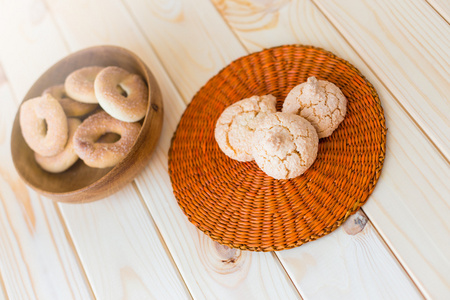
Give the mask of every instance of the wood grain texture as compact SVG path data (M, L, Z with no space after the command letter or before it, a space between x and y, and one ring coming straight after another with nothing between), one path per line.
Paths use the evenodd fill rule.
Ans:
M363 208L377 229L397 256L404 258L401 262L408 272L426 295L437 295L448 293L448 273L450 269L446 252L450 253L448 242L448 225L449 187L446 183L450 181L448 164L405 112L393 96L378 79L368 66L364 63L344 39L311 2L307 1L284 2L280 8L280 2L262 4L255 2L226 1L217 0L216 6L247 47L254 51L274 45L270 39L262 39L263 31L268 30L272 36L277 37L277 43L282 44L300 43L311 44L328 49L343 58L348 60L359 69L377 89L384 109L388 129L387 140L387 152L382 173L374 192ZM266 14L265 20L248 18L252 10L257 14ZM432 247L423 241L425 237L433 243ZM276 17L278 22L269 21ZM266 30L267 21L271 24ZM243 23L247 30L242 30Z
M0 275L0 299L5 300L7 300L8 299L4 283L2 278Z
M247 53L238 41L209 1L191 1L173 0L131 1L125 0L126 5L131 13L132 17L138 22L140 28L154 49L187 104L197 91L213 75L233 60ZM194 75L186 76L186 75L195 73Z
M58 30L54 26L45 3L40 0L20 0L16 1L0 1L0 39L1 43L0 52L0 59L7 74L14 94L16 103L20 103L30 87L47 68L67 54L67 50L62 39L54 39L53 36L58 35Z
M167 169L167 157L168 143L165 143L165 148L161 148L161 140L170 140L176 125L185 106L181 98L148 42L120 2L116 1L99 1L79 4L65 2L70 6L64 6L59 2L49 1L49 6L71 49L77 49L89 46L95 43L108 43L126 47L138 54L158 77L158 81L162 91L166 107L164 124L160 142L147 168L136 180L146 203L193 297L201 299L222 298L239 298L250 297L266 299L282 298L295 299L299 297L294 287L277 261L271 255L236 254L217 249L215 245L208 246L209 239L201 233L185 219L172 194ZM260 274L272 274L264 277ZM147 179L151 180L147 187ZM104 13L107 7L109 12Z
M408 277L397 275L404 273L400 265L386 246L364 214L360 210L345 222L340 229L323 238L295 249L287 250L277 254L290 275L294 278L298 289L306 299L335 299L339 298L366 299L422 299L421 295ZM319 273L326 277L319 281L311 274L315 275Z
M129 184L127 187L115 194L103 200L82 205L60 204L64 219L72 222L69 230L82 263L86 266L87 274L95 295L99 299L188 299L190 296L174 264L170 259L164 242L158 234L156 227L147 211L143 206L134 188Z
M79 264L74 250L67 239L65 229L52 202L42 199L35 193L26 187L17 174L12 163L10 148L10 136L13 117L18 107L12 93L7 77L0 65L0 99L2 99L2 108L0 112L0 156L2 160L0 167L0 269L3 283L5 291L11 299L91 299L92 296L89 285L82 269Z
M450 2L446 0L426 0L447 22L450 22Z
M337 27L389 90L436 145L447 159L450 160L450 120L448 116L450 112L450 75L448 71L450 67L450 38L450 25L443 19L423 0L379 1L374 2L370 1L347 1L319 0L315 2L333 24Z

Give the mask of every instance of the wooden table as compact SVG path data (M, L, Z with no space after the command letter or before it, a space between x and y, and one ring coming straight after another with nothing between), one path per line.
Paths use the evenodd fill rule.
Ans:
M0 299L119 299L362 299L416 299L421 298L450 299L450 25L450 2L446 0L381 0L373 1L329 0L299 1L269 0L152 0L144 1L122 0L18 0L0 2L0 156ZM167 170L167 156L170 140L183 111L197 90L222 68L238 57L272 46L297 43L314 45L331 51L355 65L377 89L384 109L388 129L386 158L382 174L374 192L360 211L332 234L297 248L274 253L258 253L229 249L214 242L190 224L176 203ZM35 80L50 66L71 52L91 46L103 44L118 45L132 50L146 62L156 76L164 95L165 115L162 136L147 168L126 188L104 200L82 205L59 204L42 197L25 186L14 169L10 152L10 135L13 118L22 98Z

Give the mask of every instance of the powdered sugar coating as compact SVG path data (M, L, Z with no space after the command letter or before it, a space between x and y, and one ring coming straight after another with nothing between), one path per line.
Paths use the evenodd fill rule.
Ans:
M115 118L125 122L134 122L138 121L144 117L146 113L148 104L148 98L149 92L147 86L144 81L139 75L130 73L122 68L112 66L106 68L100 72L96 78L94 85L95 89L95 93L101 107L108 113Z
M69 135L68 140L65 147L63 151L54 156L46 157L42 156L35 152L35 158L37 163L45 170L49 172L55 173L59 173L65 171L70 167L78 160L78 156L75 152L73 146L73 137L76 130L81 123L80 119L72 118L67 118Z
M260 121L254 133L252 147L252 154L258 166L268 175L276 179L287 179L296 177L302 174L312 165L316 158L318 149L318 135L312 124L302 117L292 114L279 112L272 114L268 114L264 119Z
M98 103L95 93L94 88L94 82L96 77L100 71L104 69L103 67L95 66L89 66L77 70L68 75L65 81L65 89L69 97L77 101L85 103Z
M88 117L77 129L73 138L74 148L76 153L88 166L96 168L104 168L113 166L120 162L129 152L139 134L141 127L140 123L131 123L118 120L109 115L108 113L102 111ZM103 135L108 132L112 132L120 135L120 139L116 142L112 143L100 143L96 141Z
M254 131L259 120L265 117L268 113L272 113L276 112L276 98L271 95L265 95L263 96L254 96L238 101L225 109L217 121L215 129L215 138L221 150L228 156L233 159L240 161L249 161L254 160L251 151L251 143Z
M318 80L314 77L309 77L307 81L293 88L287 96L283 105L282 112L296 114L306 118L316 128L319 138L324 138L330 136L343 120L346 114L347 108L347 99L339 88L331 82Z
M34 151L43 156L52 156L56 155L62 151L67 142L68 136L68 127L66 115L58 101L52 96L48 94L41 97L37 97L26 101L21 105L20 112L20 124L23 137L30 148Z

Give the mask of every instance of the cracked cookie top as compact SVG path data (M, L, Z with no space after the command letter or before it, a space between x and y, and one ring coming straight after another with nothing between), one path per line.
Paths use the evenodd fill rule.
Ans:
M330 136L343 120L345 116L347 108L347 99L338 87L329 81L318 80L314 77L309 77L306 82L298 85L291 90L285 100L282 111L286 113L290 113L299 115L307 119L314 127L317 131L319 138L324 138Z
M259 122L253 136L253 141L252 154L258 166L268 175L276 179L288 179L296 177L304 173L313 163L316 158L318 150L318 136L316 131L309 121L298 115L279 112L273 114L269 114Z
M240 161L249 161L254 160L251 151L251 142L256 125L260 119L265 117L268 113L272 113L276 112L276 98L271 95L265 95L263 96L254 96L238 101L225 109L217 121L215 129L215 138L221 150L228 156L233 159Z

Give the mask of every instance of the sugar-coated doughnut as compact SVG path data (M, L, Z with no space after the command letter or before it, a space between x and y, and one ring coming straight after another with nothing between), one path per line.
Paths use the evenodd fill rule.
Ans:
M78 119L74 118L68 118L68 140L65 147L63 151L54 156L46 157L42 156L35 152L35 158L37 163L45 170L52 173L58 173L62 172L66 170L70 167L78 160L78 156L75 152L73 146L73 136L77 128L82 122Z
M79 117L91 112L99 106L96 104L85 103L73 100L74 99L69 98L66 92L63 84L59 85L53 86L44 90L43 95L50 94L59 101L67 117Z
M98 73L104 68L97 66L91 66L89 67L85 67L77 70L68 75L66 79L64 84L67 95L71 98L77 101L85 103L99 103L95 95L94 86L94 82Z
M316 131L309 121L297 115L279 112L273 114L269 114L262 120L258 124L253 136L252 150L252 154L258 166L268 175L276 179L287 179L296 177L302 174L312 165L316 158L318 150L318 136Z
M127 122L136 122L143 118L146 114L148 102L148 89L145 83L140 76L131 73L119 67L111 66L104 69L97 75L95 82L95 93L101 107L108 113L115 118Z
M53 156L63 151L68 139L68 129L67 118L59 102L49 94L28 100L21 105L20 112L20 123L22 134L29 147L37 153L43 156Z
M268 113L272 113L276 112L276 98L271 95L266 95L262 96L253 96L234 103L226 108L216 122L215 133L215 138L221 151L231 158L240 161L249 161L254 160L251 151L251 144L252 138L258 119L262 118Z
M301 116L308 120L314 126L317 131L319 138L329 137L344 119L347 109L347 100L343 93L337 86L330 82L322 80L318 80L314 77L309 77L306 82L298 85L291 90L285 100L283 105L282 112L296 114Z
M103 111L90 116L80 125L76 131L73 139L75 152L88 166L96 168L104 168L114 166L125 157L133 145L140 131L141 127L139 123L134 123L124 122L116 119ZM120 135L120 139L116 142L112 143L98 143L97 140L106 133L111 132Z

